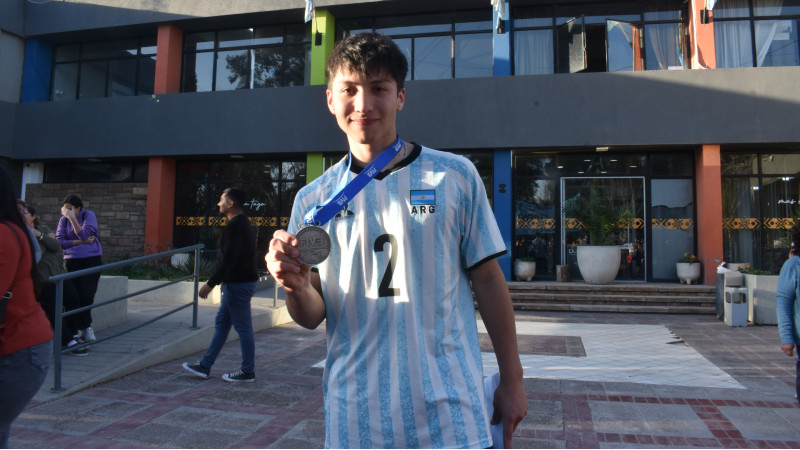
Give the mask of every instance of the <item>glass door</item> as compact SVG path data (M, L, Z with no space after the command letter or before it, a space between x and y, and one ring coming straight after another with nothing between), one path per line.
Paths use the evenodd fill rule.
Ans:
M609 245L619 245L621 254L620 265L617 280L629 280L642 281L646 280L647 258L645 252L646 247L645 219L645 190L644 177L609 177L599 178L585 177L577 178L563 177L561 181L561 204L580 197L591 200L592 196L604 196L615 210L628 212L628 219L620 220L618 230L609 237ZM582 279L577 264L577 246L586 242L586 234L580 222L573 218L565 217L562 211L561 223L562 243L562 259L570 268L572 279Z

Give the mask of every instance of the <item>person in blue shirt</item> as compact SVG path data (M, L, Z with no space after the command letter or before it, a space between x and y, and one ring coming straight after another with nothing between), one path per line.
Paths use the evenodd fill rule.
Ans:
M800 294L800 257L796 253L796 249L800 247L800 221L791 229L792 247L789 253L790 257L783 265L779 276L777 292L777 317L781 348L787 356L796 358L796 387L797 397L800 402L800 362L795 353L796 348L800 340L800 331L797 326L800 321L800 302L798 298Z

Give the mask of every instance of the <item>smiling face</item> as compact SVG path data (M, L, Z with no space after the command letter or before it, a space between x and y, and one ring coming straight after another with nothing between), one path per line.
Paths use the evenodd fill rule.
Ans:
M349 144L354 157L364 163L368 163L396 139L396 115L404 106L405 89L398 90L397 82L385 71L368 75L339 70L330 82L330 87L327 91L327 103L339 126L347 135Z

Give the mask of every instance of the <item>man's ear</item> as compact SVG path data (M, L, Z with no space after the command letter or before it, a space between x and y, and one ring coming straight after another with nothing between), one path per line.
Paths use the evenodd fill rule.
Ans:
M329 88L326 92L327 104L329 109L331 113L335 115L335 109L333 103L333 98L332 93L330 89Z
M398 96L397 111L401 111L402 110L404 106L405 92L405 87L398 92Z

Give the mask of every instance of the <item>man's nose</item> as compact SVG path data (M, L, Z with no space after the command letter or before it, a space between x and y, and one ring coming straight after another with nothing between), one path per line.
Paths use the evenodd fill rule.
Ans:
M366 112L370 110L372 106L372 100L370 94L365 90L359 90L354 99L354 106L356 111L361 112Z

